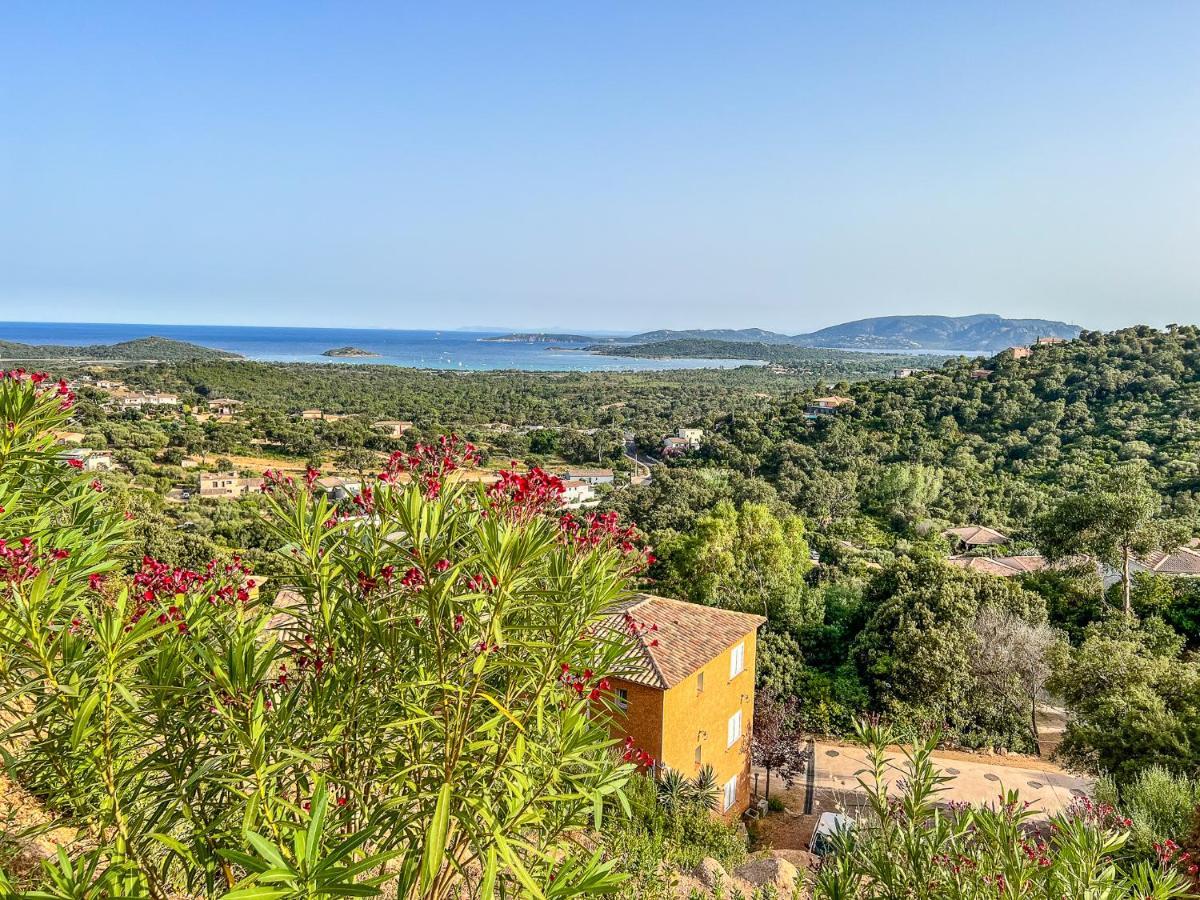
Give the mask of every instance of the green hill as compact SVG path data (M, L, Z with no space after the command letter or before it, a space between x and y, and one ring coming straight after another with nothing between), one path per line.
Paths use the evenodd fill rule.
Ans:
M161 361L166 362L229 359L241 359L240 354L156 336L152 336L111 344L74 346L53 344L30 344L0 340L0 358L11 360L45 361L50 360L94 360Z

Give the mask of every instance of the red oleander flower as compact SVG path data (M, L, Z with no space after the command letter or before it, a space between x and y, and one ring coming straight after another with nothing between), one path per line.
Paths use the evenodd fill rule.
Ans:
M72 458L67 460L67 464L71 467L77 469L83 469L83 464L82 460Z

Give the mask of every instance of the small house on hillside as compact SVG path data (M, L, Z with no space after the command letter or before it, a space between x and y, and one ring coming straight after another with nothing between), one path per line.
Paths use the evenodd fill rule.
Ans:
M681 427L677 429L676 437L685 441L688 449L692 451L699 450L702 444L704 436L704 430L700 428L691 428Z
M631 737L636 746L653 756L657 764L677 771L693 779L705 765L711 765L721 788L718 809L725 818L734 819L748 807L750 795L749 734L754 713L756 630L766 621L763 617L644 594L635 596L612 611L611 625L632 636L635 647L624 676L610 679L622 710L613 723L615 738Z
M990 370L982 368L976 368L970 373L970 377L974 380L983 380L989 378L992 373Z
M593 469L583 468L568 468L564 476L565 480L581 481L593 485L614 483L614 473L612 469L598 468Z
M76 448L63 451L58 454L58 458L86 472L104 472L111 471L114 467L111 451L101 451L84 448Z
M806 405L805 418L813 420L826 416L834 415L840 409L854 404L851 398L839 396L829 396L825 397L815 398Z
M362 485L359 479L332 475L317 478L313 485L315 491L325 493L333 503L358 496L362 490Z
M242 406L242 401L229 398L219 398L206 401L211 414L220 417L230 417L235 415L239 407Z
M893 370L893 378L900 379L911 377L919 370L911 368L898 368Z
M970 525L948 529L942 533L952 544L958 550L969 550L981 547L1002 545L1010 542L1009 537L998 531L984 526Z
M562 480L563 492L561 500L563 507L569 509L577 509L597 502L595 487L586 481L571 479Z
M1029 359L1032 355L1032 348L1025 346L1014 346L1005 351L1012 359L1017 360Z
M234 471L211 473L201 473L198 477L198 493L201 498L231 499L240 497L249 491L252 485L250 481L242 478Z
M662 452L664 456L679 456L684 454L688 449L688 442L682 438L673 436L669 436L663 439Z
M1067 343L1066 339L1054 336L1047 336L1045 337L1039 337L1036 342L1036 346L1050 346L1063 344Z

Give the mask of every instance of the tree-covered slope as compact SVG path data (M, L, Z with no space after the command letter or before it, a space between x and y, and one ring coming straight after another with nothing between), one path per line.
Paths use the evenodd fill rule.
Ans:
M118 343L76 346L52 344L30 344L0 340L0 358L18 360L51 360L74 359L165 361L233 359L241 358L240 354L156 336L152 336Z

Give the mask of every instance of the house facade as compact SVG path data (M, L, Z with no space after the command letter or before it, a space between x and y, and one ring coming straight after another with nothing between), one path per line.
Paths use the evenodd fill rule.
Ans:
M634 597L614 612L614 624L633 636L636 651L624 676L609 679L622 709L612 724L615 738L632 737L636 745L654 757L657 765L673 769L692 779L707 765L712 766L720 792L717 810L725 819L735 819L748 809L751 791L749 737L753 718L757 629L767 620L762 617L645 594Z
M565 472L564 479L570 481L580 481L591 485L610 484L614 482L614 473L612 469L597 468L593 469L569 468Z
M201 473L198 477L198 490L199 496L207 498L237 498L249 491L250 483L239 476L235 471L212 473Z
M72 465L76 465L84 472L105 472L113 470L114 466L112 455L110 451L101 451L84 448L77 448L60 452L58 457Z
M839 409L854 404L852 398L836 396L815 398L807 404L805 411L805 418L812 420L836 414Z

